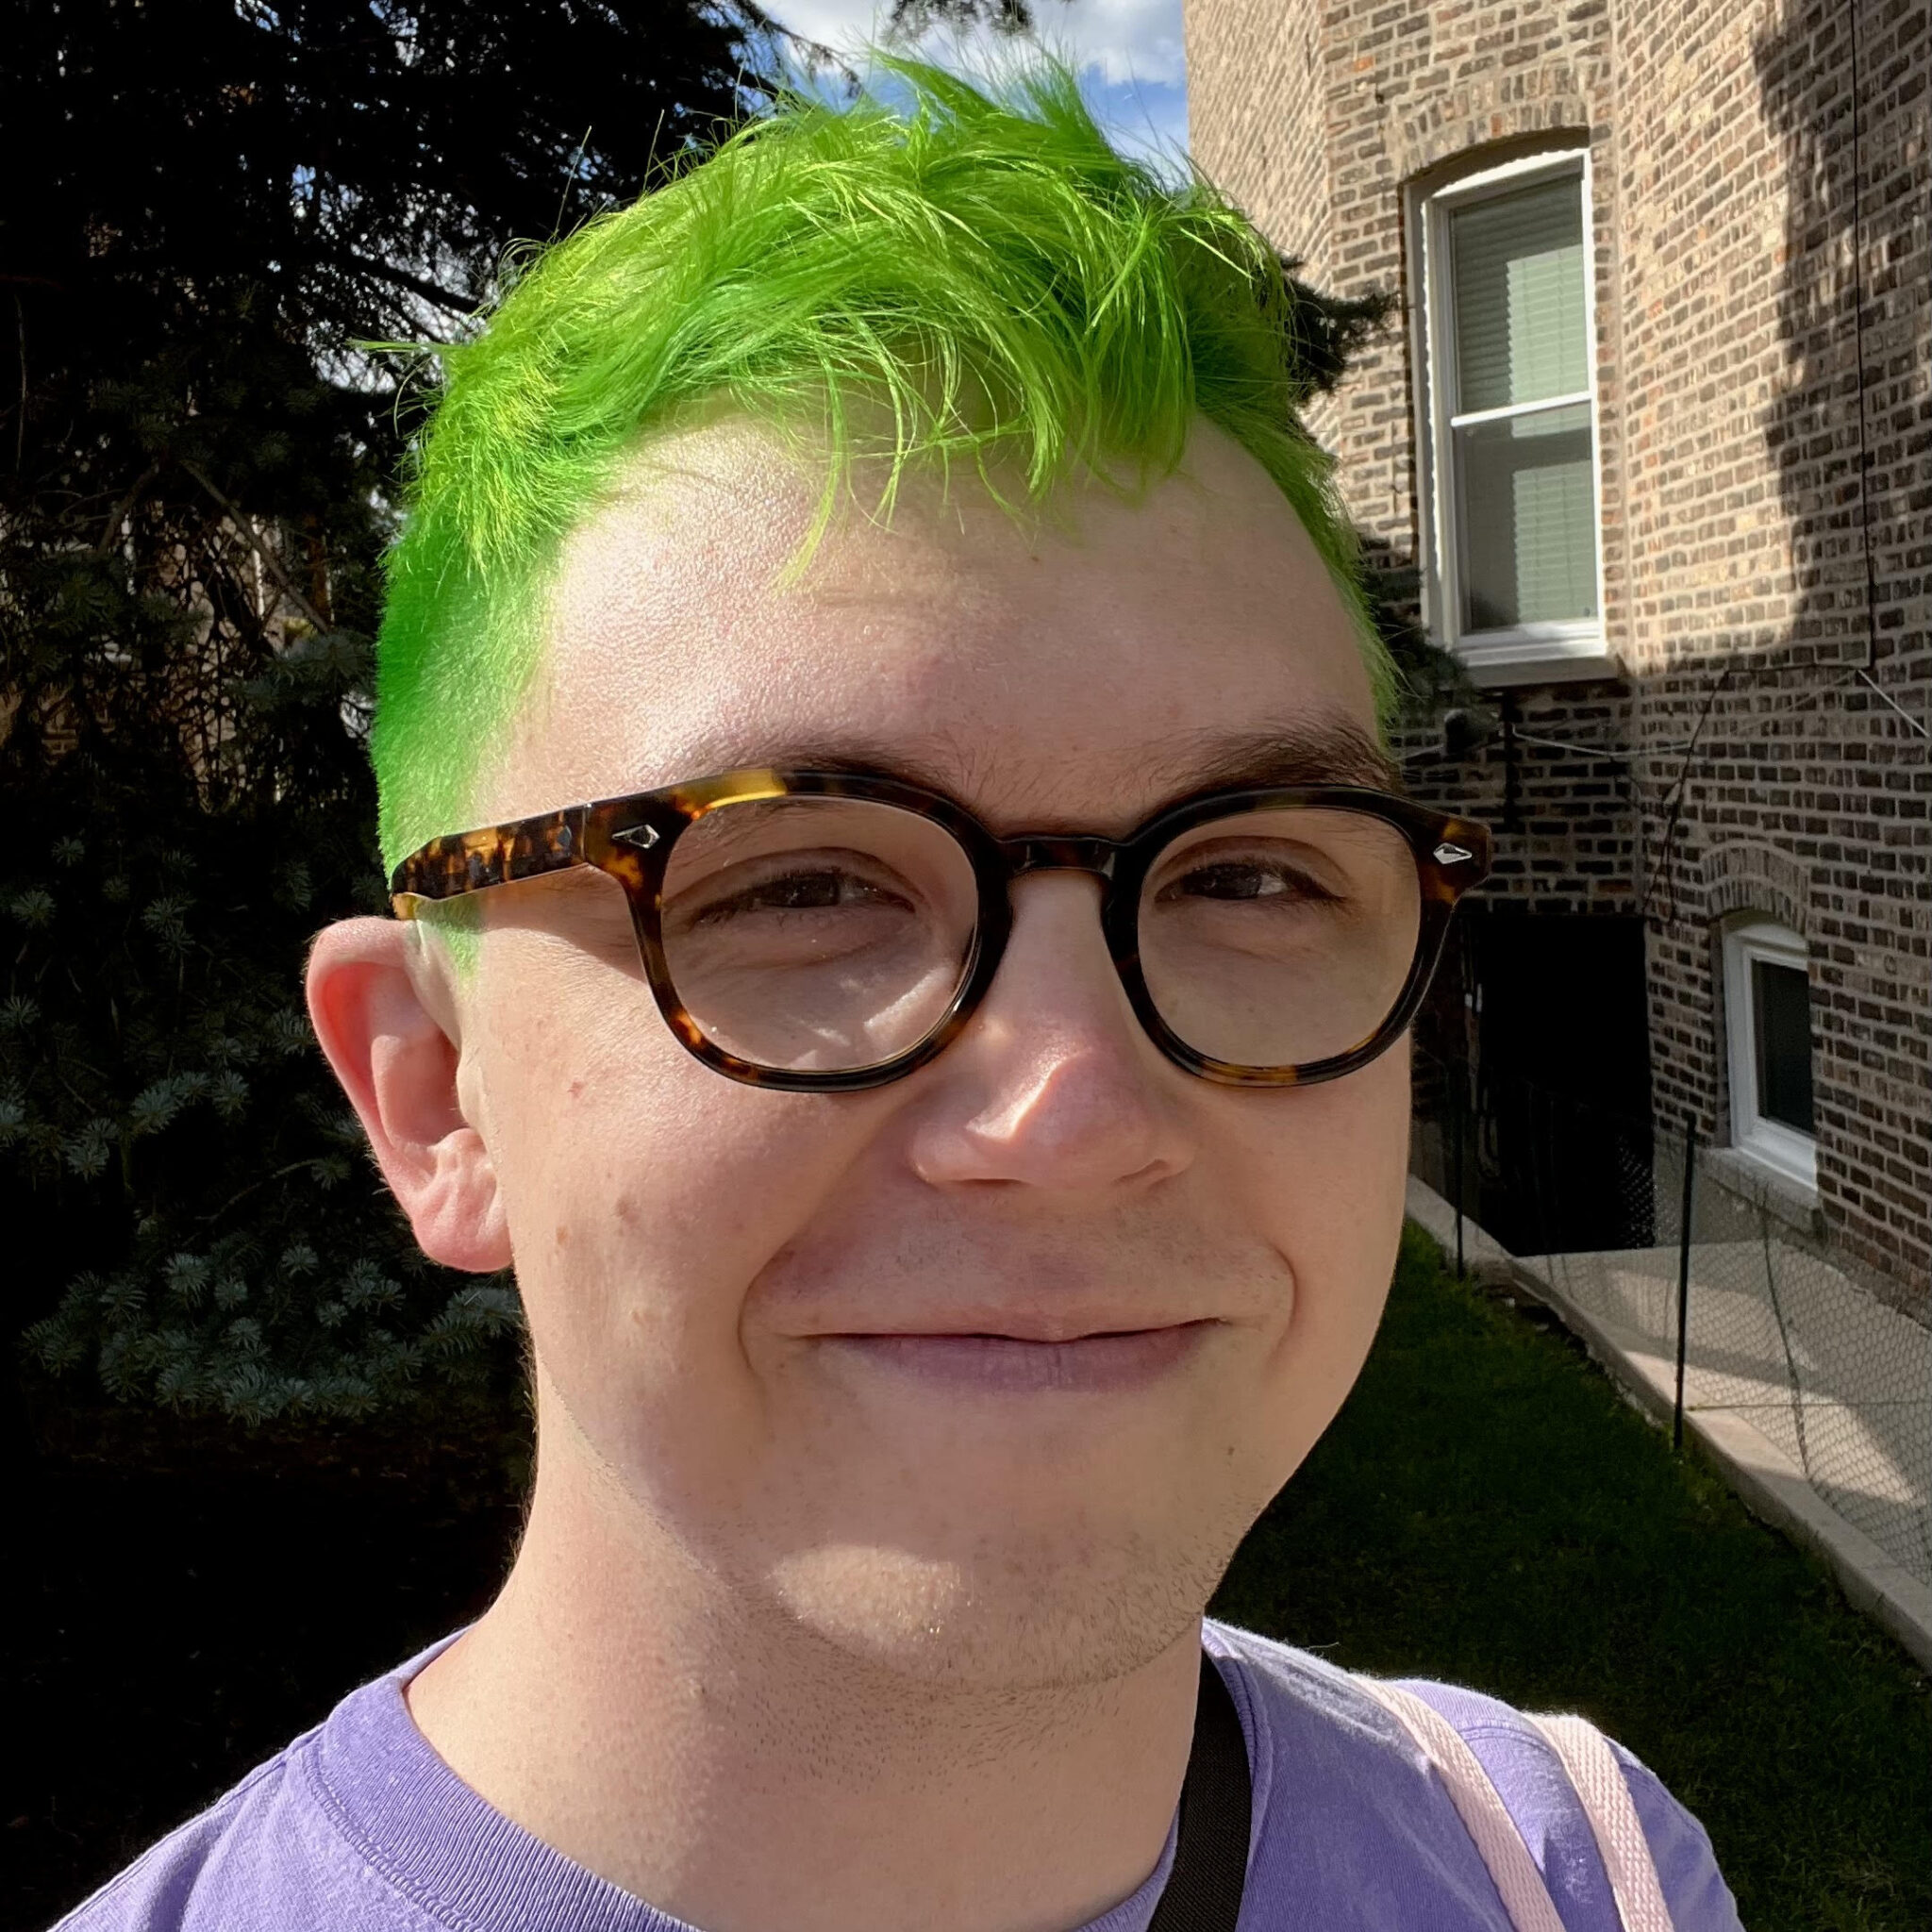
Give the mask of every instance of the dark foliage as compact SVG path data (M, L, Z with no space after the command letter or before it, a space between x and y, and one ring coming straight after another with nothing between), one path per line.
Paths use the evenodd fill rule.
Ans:
M1281 258L1291 298L1290 335L1293 360L1315 393L1332 393L1352 361L1381 334L1396 306L1395 297L1387 291L1372 290L1359 297L1344 298L1316 289L1299 276L1302 261L1296 257Z
M0 86L0 769L8 833L0 866L0 1205L16 1235L8 1314L44 1370L94 1369L109 1394L242 1416L358 1413L500 1370L517 1309L508 1282L470 1283L424 1263L378 1185L300 1010L305 940L326 919L379 907L373 789L361 744L389 488L400 463L407 364L357 350L358 341L445 336L484 300L508 249L638 192L652 172L733 113L771 39L761 17L689 4L592 8L488 0L353 8L234 0L28 0L13 8Z
M946 26L962 29L982 25L1002 35L1023 35L1034 25L1034 12L1027 0L895 0L890 15L894 30L912 42L936 27Z

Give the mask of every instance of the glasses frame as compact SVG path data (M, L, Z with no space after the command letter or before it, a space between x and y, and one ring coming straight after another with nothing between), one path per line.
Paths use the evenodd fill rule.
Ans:
M1309 1085L1340 1077L1372 1061L1404 1032L1427 991L1458 898L1489 874L1492 843L1486 824L1369 788L1340 784L1208 790L1162 808L1122 840L1089 835L1028 834L1002 840L950 798L904 780L855 772L746 768L438 838L403 860L389 881L395 916L414 919L423 904L577 867L597 868L623 885L647 983L673 1035L705 1066L743 1084L796 1092L858 1092L904 1077L935 1058L967 1025L994 980L1010 933L1012 883L1032 872L1066 869L1099 879L1104 939L1132 1008L1146 1033L1174 1064L1219 1085L1274 1088ZM660 894L670 858L682 833L708 812L726 806L791 796L843 797L892 806L932 821L953 835L973 866L978 903L973 956L947 1008L919 1042L884 1061L839 1071L772 1069L740 1058L707 1039L677 995L662 944ZM1375 818L1401 831L1418 867L1421 909L1416 949L1402 989L1389 1014L1371 1035L1342 1053L1295 1066L1247 1067L1202 1054L1172 1031L1156 1008L1141 970L1137 941L1141 893L1149 868L1174 838L1218 818L1269 808L1342 810Z

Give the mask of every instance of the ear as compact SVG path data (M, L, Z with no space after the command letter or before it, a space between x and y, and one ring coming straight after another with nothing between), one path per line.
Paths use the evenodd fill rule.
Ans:
M463 1116L458 1096L455 1008L434 982L440 968L425 958L417 937L404 921L359 917L333 924L317 936L306 974L308 1009L321 1045L368 1136L380 1171L408 1218L420 1246L430 1258L458 1269L485 1274L508 1267L512 1259L505 1212L491 1157L481 1134ZM448 1015L447 1025L432 1008L431 1000Z

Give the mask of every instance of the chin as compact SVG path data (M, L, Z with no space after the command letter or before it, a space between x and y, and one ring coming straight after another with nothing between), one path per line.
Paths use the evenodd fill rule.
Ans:
M1026 1540L990 1535L968 1555L932 1554L854 1541L792 1552L771 1570L767 1585L791 1624L845 1654L856 1664L934 1690L991 1693L1103 1684L1140 1670L1192 1633L1246 1525L1245 1520L1217 1535L1195 1530L1185 1538L1123 1535L1102 1541L1086 1530Z

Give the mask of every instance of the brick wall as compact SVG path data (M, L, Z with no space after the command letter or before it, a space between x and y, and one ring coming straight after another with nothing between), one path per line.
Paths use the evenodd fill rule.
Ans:
M1324 62L1318 0L1274 0L1274 4L1215 7L1211 31L1202 32L1198 7L1186 17L1190 99L1199 99L1204 88L1227 108L1208 137L1224 147L1237 142L1269 206L1250 211L1284 249L1304 260L1311 278L1328 277L1329 155L1320 133L1325 115ZM1190 125L1194 156L1219 179L1197 128Z
M1656 1107L1728 1129L1718 930L1739 909L1773 912L1806 934L1811 951L1821 1204L1847 1244L1890 1274L1905 1304L1932 1308L1932 771L1915 724L1932 721L1932 167L1927 140L1932 42L1923 0L1598 0L1506 5L1455 0L1191 0L1186 16L1195 157L1312 275L1341 291L1393 289L1408 320L1360 362L1315 425L1341 456L1345 495L1380 564L1412 568L1419 549L1407 189L1556 129L1574 133L1591 153L1607 643L1626 671L1622 682L1517 691L1522 735L1620 751L1627 763L1518 742L1519 830L1501 835L1494 895L1532 912L1639 909L1647 915ZM1419 793L1501 817L1501 745L1471 761L1416 757L1407 767Z
M1484 818L1497 834L1494 870L1483 896L1549 915L1636 912L1641 896L1633 781L1622 756L1629 735L1630 693L1620 682L1592 682L1526 688L1514 694L1513 755L1500 728L1471 758L1443 758L1441 729L1419 724L1394 737L1409 788L1416 795Z

